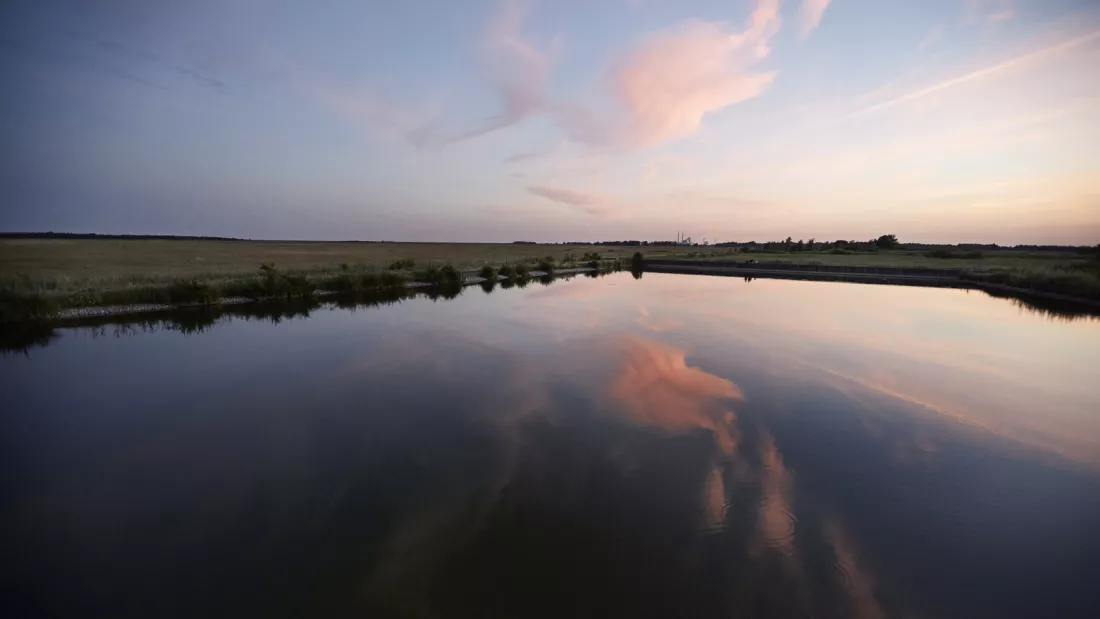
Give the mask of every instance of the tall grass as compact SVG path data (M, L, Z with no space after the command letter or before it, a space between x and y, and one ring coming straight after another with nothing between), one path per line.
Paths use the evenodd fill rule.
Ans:
M1000 270L980 272L965 272L962 277L967 280L997 284L1033 291L1051 293L1100 301L1100 267L1089 268L1087 264L1077 268L1071 268L1036 270Z

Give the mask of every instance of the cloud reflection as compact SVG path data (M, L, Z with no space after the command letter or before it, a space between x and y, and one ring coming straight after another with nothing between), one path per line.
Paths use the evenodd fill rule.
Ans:
M758 536L761 546L778 549L787 556L794 556L793 543L797 521L791 506L792 486L790 474L785 466L781 455L770 432L764 429L758 448L760 463L759 481L762 494L760 503Z
M704 428L712 431L722 452L728 455L733 453L737 440L733 411L722 399L740 399L742 394L739 388L728 380L687 365L684 351L652 340L630 335L622 338L618 343L621 362L611 386L611 395L638 421L672 432L684 432L697 428Z

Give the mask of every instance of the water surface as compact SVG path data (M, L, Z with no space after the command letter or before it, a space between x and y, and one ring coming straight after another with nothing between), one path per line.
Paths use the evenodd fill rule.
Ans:
M157 325L64 329L0 360L3 390L4 554L16 569L5 596L21 616L204 617L1098 617L1100 609L1100 321L1069 320L963 290L651 274L615 274L490 292L473 287L453 300L420 298L360 309L325 306L281 321L227 318L190 333Z

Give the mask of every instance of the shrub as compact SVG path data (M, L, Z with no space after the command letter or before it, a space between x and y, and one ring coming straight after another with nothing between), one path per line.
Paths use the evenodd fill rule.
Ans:
M495 273L493 267L488 265L484 265L479 271L479 276L488 280L494 279Z
M416 278L419 281L435 285L442 284L460 284L462 281L461 273L452 265L448 264L441 267L433 265L430 265L417 273Z
M4 290L0 295L0 322L23 320L42 320L47 319L59 312L61 308L57 300L37 293L23 294L9 290Z
M537 264L538 270L542 271L548 274L552 274L554 270L555 266L552 260L544 259Z
M527 273L528 273L529 269L525 264L520 263L515 266L515 271L517 276L521 278L526 277Z
M448 264L443 266L440 270L442 277L442 282L450 284L460 284L463 280L462 274L453 265Z
M358 285L350 289L356 289L360 288L368 290L376 289L382 287L382 278L380 274L373 272L368 272L361 276L358 281Z
M257 281L239 290L240 294L256 298L272 297L301 298L313 296L314 287L304 275L298 274L291 275L278 270L271 262L260 265L260 275Z
M517 269L511 265L504 264L506 265L501 266L499 270L499 275L509 280L515 279L517 275Z
M176 282L171 285L167 292L168 301L172 303L207 304L219 303L221 296L220 291L214 286L195 279Z
M643 255L639 252L635 252L632 257L631 264L631 271L640 271L644 269L644 259Z
M421 269L415 273L414 278L418 281L426 283L437 283L441 278L440 268L434 265L430 264L428 266Z
M403 272L385 271L379 275L382 287L390 288L403 287L409 280L409 275Z
M411 269L415 267L415 260L406 258L397 260L391 263L389 267L390 270L402 270Z

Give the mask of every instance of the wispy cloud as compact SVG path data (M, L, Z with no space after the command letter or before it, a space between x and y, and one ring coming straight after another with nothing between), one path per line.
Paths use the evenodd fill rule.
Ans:
M906 103L977 80L990 78L1038 61L1046 59L1057 54L1089 43L1100 38L1100 29L1017 57L994 65L970 72L902 95L886 101L863 108L843 117L843 119L849 119L877 112Z
M543 186L529 186L525 189L530 193L548 200L574 207L588 214L596 216L605 216L609 214L607 206L608 201L605 197L595 194L577 191L565 188L559 188Z
M196 84L210 89L221 94L228 93L230 89L227 83L222 80L178 62L163 57L155 53L116 41L97 36L93 38L99 49L125 59L131 62L137 62L172 72L178 75L188 78ZM74 32L74 36L81 36Z
M779 0L755 0L752 12L740 31L726 22L687 20L677 26L655 32L630 51L612 60L603 85L612 96L592 106L566 100L552 100L546 93L552 54L535 46L523 36L524 9L516 0L507 0L489 26L486 47L494 61L494 84L503 103L500 113L443 141L447 143L461 142L517 124L532 115L544 113L551 117L570 139L587 144L623 148L642 148L683 137L697 131L704 115L760 95L774 80L774 73L756 68L770 53L769 41L780 28ZM808 0L810 19L815 27L828 1Z
M538 152L521 152L508 156L503 160L507 163L514 163L542 156L546 153Z
M514 125L539 111L544 105L544 91L550 72L550 55L524 39L522 31L526 8L517 0L505 0L501 5L500 11L491 21L485 41L486 52L491 61L492 80L502 102L502 108L499 113L447 139L448 144L470 139Z
M647 171L643 177L643 182L650 182L656 180L660 172L664 170L683 170L692 168L695 164L694 160L686 156L674 154L663 154L649 159L642 163L642 168Z
M800 27L800 36L805 39L817 28L821 21L825 10L830 3L830 0L803 0L799 13Z
M942 25L938 25L930 31L928 33L917 45L917 50L920 51L928 48L934 45L941 39L944 32L944 29Z
M1013 19L1016 14L1014 0L964 0L963 7L966 21L972 22L999 22Z
M303 96L360 129L373 138L395 141L406 141L417 149L438 145L437 131L432 122L432 115L412 109L408 104L402 105L381 94L381 90L364 87L354 87L337 81L326 75L311 68L283 59L270 61L284 74L288 76L294 89Z

